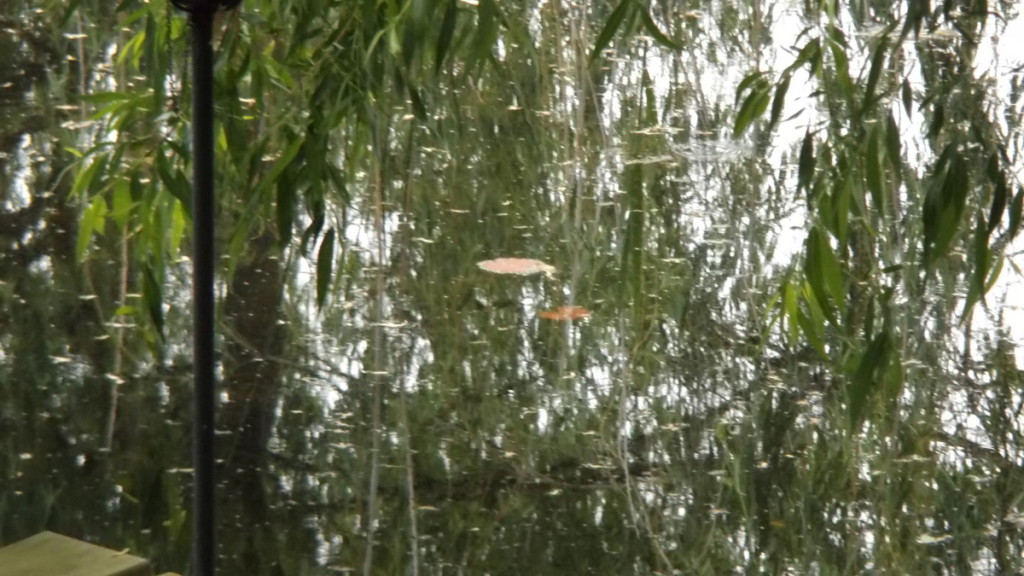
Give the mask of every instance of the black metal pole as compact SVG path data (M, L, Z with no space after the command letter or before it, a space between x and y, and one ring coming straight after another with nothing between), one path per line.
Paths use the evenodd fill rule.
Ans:
M212 32L214 17L218 10L235 8L242 0L169 0L177 7L189 13L193 41L192 52L193 99L192 130L193 198L192 205L193 235L193 353L194 357L193 446L194 485L193 489L192 558L192 576L213 576L215 572L216 541L215 536L215 382L215 259L214 226L215 190L214 181L214 92Z
M195 366L194 383L193 461L194 473L192 556L193 576L213 576L215 568L215 507L214 488L215 366L214 343L215 310L214 287L215 272L214 243L214 150L212 21L217 5L194 0L190 14L192 28L193 96L192 142L193 162L193 198L192 207L193 229L193 350Z

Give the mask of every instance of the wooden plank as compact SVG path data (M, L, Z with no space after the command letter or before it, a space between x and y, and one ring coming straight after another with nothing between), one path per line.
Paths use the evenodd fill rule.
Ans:
M152 576L152 570L147 560L135 556L101 547L51 532L43 532L0 549L0 571L5 576Z

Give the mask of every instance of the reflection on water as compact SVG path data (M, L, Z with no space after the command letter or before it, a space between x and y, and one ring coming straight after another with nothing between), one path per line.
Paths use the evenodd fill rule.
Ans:
M651 14L685 49L670 53L649 35L610 43L610 59L590 61L589 50L616 7L504 2L498 62L458 71L459 90L422 88L431 115L411 113L404 93L381 92L368 132L338 127L344 171L319 198L325 213L300 205L296 237L282 249L274 241L280 215L224 205L224 223L261 220L249 238L222 238L241 253L219 291L222 401L218 434L221 569L224 574L505 574L529 570L538 574L1012 573L1019 565L1021 378L1011 341L993 330L1002 302L988 301L989 324L957 324L958 298L951 293L913 293L918 279L901 272L920 256L880 228L837 249L851 273L871 269L849 288L849 308L874 297L863 313L828 322L803 265L807 236L835 211L877 225L869 205L841 205L843 178L867 180L869 171L841 156L841 144L865 158L871 145L856 140L880 121L837 126L861 101L832 99L805 68L795 75L778 127L731 140L740 80L758 67L781 73L811 36L819 37L828 18L798 2L708 3L698 7L651 6ZM54 255L27 273L1 258L0 431L6 456L0 535L4 542L47 527L153 557L160 569L186 570L188 553L189 438L188 266L169 268L163 279L165 335L147 334L127 247L144 230L117 218L140 200L130 187L110 195L110 226L100 223L83 266L74 260L76 238L59 235L43 248ZM862 426L849 414L849 387L871 379L856 347L886 324L900 336L876 411L892 416ZM895 196L911 211L933 156L926 118L930 76L913 82L914 115L899 116L908 141ZM939 77L951 71L912 52L925 42L963 43L937 27L903 45L908 68ZM10 247L13 254L55 223L83 218L79 205L47 207ZM832 179L810 191L799 186L803 135L819 136L817 166ZM880 27L865 16L843 12L835 16L853 45L876 43ZM4 177L24 183L71 168L39 162ZM852 46L848 66L859 87L866 81L871 54ZM868 246L877 239L901 265L881 273ZM249 11L239 41L271 46ZM452 3L466 18L488 8L484 1ZM854 8L886 22L885 8L864 1ZM1016 125L1005 125L1006 153L1020 140ZM3 215L22 214L32 205L5 201ZM295 84L272 67L255 73ZM314 177L302 172L291 184L307 188ZM396 51L407 40L381 37ZM903 95L891 88L894 110Z

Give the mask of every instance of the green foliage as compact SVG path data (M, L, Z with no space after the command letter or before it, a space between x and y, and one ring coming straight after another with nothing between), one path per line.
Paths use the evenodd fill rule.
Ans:
M537 573L923 573L1013 573L1022 567L1014 533L1024 482L1017 463L1021 377L998 285L1018 270L1011 247L1019 232L1024 195L1019 179L1017 103L1002 101L973 56L1001 23L987 10L929 10L930 3L805 3L803 14L762 10L762 3L431 1L256 0L218 18L216 40L220 407L222 573L321 573L362 567L362 573L501 573L525 564ZM24 76L0 64L1 159L0 360L0 464L13 489L0 496L0 533L20 535L46 526L129 546L180 573L186 569L189 389L189 80L186 19L163 3L80 1L67 5L38 1L0 42ZM486 276L475 263L504 255L542 259L558 269L552 276ZM584 306L591 315L565 323L538 314L559 306ZM787 17L805 29L780 39Z
M960 135L948 135L952 103L933 95L921 104L931 106L925 136L937 146L936 157L923 175L923 203L901 195L905 161L902 140L908 137L895 118L893 104L900 100L907 116L913 111L915 96L908 80L897 82L904 56L895 46L911 32L919 33L923 19L933 16L913 2L904 21L893 19L863 41L871 48L858 80L854 79L850 54L852 48L833 10L819 31L811 26L800 35L810 37L774 82L764 72L749 73L737 87L737 110L733 126L734 138L751 130L766 110L770 92L776 92L767 123L768 130L778 127L792 75L804 67L818 82L815 93L826 116L824 131L807 129L799 149L796 186L807 193L812 224L805 240L803 273L810 291L803 299L796 277L783 282L778 303L789 343L803 336L825 357L826 351L824 321L846 338L839 346L854 358L848 399L851 422L856 430L871 413L869 400L887 373L893 344L888 327L879 334L865 333L864 340L850 339L875 309L888 310L891 300L876 300L884 292L871 288L879 282L873 271L901 269L916 257L890 238L917 239L924 282L935 281L934 270L941 269L944 282L963 281L967 289L961 315L963 322L999 278L1004 242L1018 233L1012 223L997 237L1008 197L1007 173L991 142L983 135L988 129L974 117L968 121L974 126L969 145ZM966 273L950 265L954 253L966 253ZM926 284L913 283L904 287L916 295ZM907 229L907 209L918 224ZM902 32L894 43L893 32L902 24ZM988 202L988 218L979 213ZM932 53L921 52L926 63Z
M335 236L335 232L334 228L330 228L325 235L322 241L317 255L316 298L318 307L322 307L329 292L334 260Z
M923 255L924 263L927 268L932 268L940 258L945 257L955 235L960 231L970 186L969 165L955 144L951 142L941 153L936 164L926 193L922 215L923 233Z
M821 306L826 316L832 324L838 326L838 315L844 313L846 298L846 288L840 263L828 241L820 229L814 226L809 233L806 242L806 256L804 266L804 271L816 300Z
M733 138L739 137L750 127L754 120L761 116L768 107L770 101L771 85L768 79L762 73L753 73L744 78L737 88L737 103L739 103L740 95L746 91L747 94L738 110L733 131ZM784 98L785 88L779 88L776 93L776 99L779 98L779 90ZM788 83L788 79L784 79L780 86ZM773 120L775 115L773 105ZM781 104L777 106L781 109Z
M847 390L851 429L856 431L861 426L867 414L868 403L873 399L884 380L890 377L889 368L892 362L894 353L894 340L887 326L878 335L874 336L857 361Z
M665 34L654 20L649 7L641 0L621 0L605 21L595 41L590 53L590 59L591 63L595 62L610 45L617 34L624 33L627 37L635 34L640 26L660 45L671 50L680 50L684 47L678 42Z

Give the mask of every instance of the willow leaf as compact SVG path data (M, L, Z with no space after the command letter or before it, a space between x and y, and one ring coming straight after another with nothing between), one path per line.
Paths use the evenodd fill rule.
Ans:
M790 83L790 77L788 74L783 76L782 80L777 84L774 98L772 104L768 129L770 131L774 129L777 125L784 107L785 99Z
M172 170L166 158L161 153L156 156L156 166L160 181L168 192L177 199L187 214L191 219L192 209L192 190L189 182L181 170Z
M162 290L162 283L158 280L157 273L152 264L146 264L143 268L143 299L149 318L161 339L165 340L164 327L163 299Z
M989 269L991 265L991 251L989 247L985 220L978 214L973 239L974 244L971 259L971 276L969 280L968 292L965 300L960 322L965 320L975 305L984 298L986 288Z
M501 17L500 11L495 0L480 0L477 6L477 27L469 59L469 68L475 68L483 61L493 57L492 51L498 35L498 30Z
M800 51L792 64L786 68L785 73L790 74L804 64L810 64L811 68L811 75L816 74L821 67L821 47L819 38L814 38L807 43Z
M945 255L953 238L958 232L968 192L969 182L968 165L965 159L957 154L954 143L946 147L936 164L936 174L925 196L923 214L924 252L925 266L930 268L940 258Z
M316 299L318 308L322 308L324 302L329 291L333 267L335 236L335 232L334 228L330 228L325 235L320 247L317 258Z
M458 0L449 0L447 4L440 28L437 43L435 49L435 74L440 71L444 63L445 58L451 46L455 31L458 12Z
M1016 236L1019 231L1022 214L1022 209L1024 209L1024 188L1018 188L1018 191L1011 205L1009 216L1009 235L1011 239L1016 237Z
M935 103L932 120L929 125L926 138L933 139L937 137L941 131L945 123L945 111L944 106L940 103Z
M734 138L740 137L755 120L764 113L767 108L770 99L767 86L757 85L752 89L738 112L735 123L733 133Z
M985 231L986 239L997 228L1001 221L1007 205L1008 195L1007 182L1005 176L1000 169L998 155L994 153L990 158L987 170L989 180L993 182L993 193L992 200L989 212L987 226Z
M75 252L76 260L83 261L87 250L94 234L102 234L105 226L105 220L108 210L106 201L102 195L97 195L91 201L88 206L84 211L80 219Z
M638 12L644 27L657 43L669 49L677 51L682 50L682 45L671 39L661 31L653 19L648 9L638 5Z
M901 95L902 103L909 119L912 116L913 108L913 93L912 88L908 79L904 79L901 86Z
M595 61L609 45L612 39L626 20L632 18L635 14L638 7L635 0L622 0L605 22L598 36L590 57L591 62Z
M889 33L895 25L893 22L880 33L880 37L872 55L872 59L862 105L863 110L869 109L877 99L876 92L878 82L881 76L885 61L886 52L888 48L887 38Z
M867 150L864 159L864 166L867 186L872 198L876 210L880 213L884 214L888 206L883 181L883 173L881 163L881 157L879 147L880 136L877 129L873 129L868 138Z
M114 184L111 197L110 209L110 215L119 227L123 227L127 225L131 216L135 204L132 200L131 186L129 182L119 178Z
M736 91L735 103L738 105L742 97L745 92L754 90L758 87L767 88L768 82L765 78L765 73L761 72L752 72L743 78L737 86Z
M826 236L818 227L813 227L807 236L807 253L805 259L805 273L813 291L829 320L835 323L835 318L832 312L833 307L843 310L845 303L844 285L841 266Z
M311 219L310 223L304 231L302 235L300 246L300 252L305 256L310 246L315 245L317 239L324 226L325 220L325 205L323 195L318 193L315 187L307 200L308 208L307 210Z
M881 331L870 343L860 358L848 389L848 403L851 424L851 428L856 430L862 422L869 402L876 392L893 355L892 336L887 328Z
M851 108L855 106L855 99L854 88L849 71L849 57L846 51L848 47L845 36L841 30L835 26L830 25L827 30L829 41L829 48L833 57L834 67L833 71L841 93L842 97L850 104Z
M891 111L887 116L885 132L885 151L888 158L889 166L887 170L896 186L902 181L902 158L901 137L899 128Z
M261 198L268 187L275 184L283 171L290 167L298 155L306 139L299 137L294 137L284 152L275 162L269 173L262 179L255 192L254 197Z
M99 173L105 173L108 160L107 156L103 155L96 159L84 170L78 173L73 184L71 194L74 198L80 195L93 188L93 181Z
M834 184L831 204L832 216L829 220L831 224L831 230L840 246L845 246L848 240L849 223L851 215L862 222L865 226L870 227L870 223L863 219L865 200L860 187L854 187L848 173L839 177ZM830 253L832 253L831 248L826 241ZM857 197L853 198L856 193Z
M808 129L801 145L798 164L798 189L802 189L809 190L815 169L816 159L814 153L814 144L812 136Z
M825 318L822 309L809 283L804 283L803 296L806 312L801 308L797 316L797 321L805 337L822 358L828 357L824 339L825 331Z

